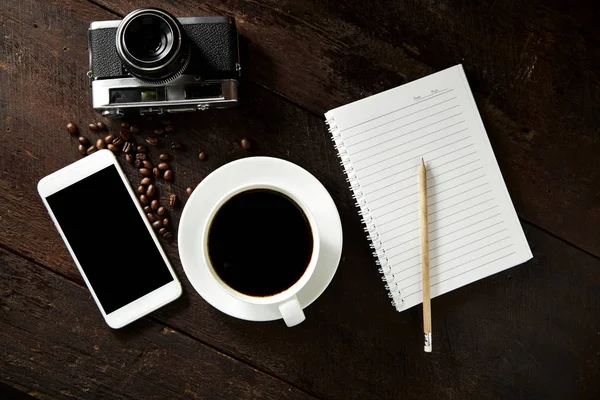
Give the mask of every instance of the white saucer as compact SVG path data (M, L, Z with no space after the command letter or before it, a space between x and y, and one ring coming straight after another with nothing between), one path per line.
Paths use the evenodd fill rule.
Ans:
M282 318L277 305L260 305L247 303L233 297L218 285L210 274L203 253L202 245L203 231L212 208L228 193L242 186L251 185L270 185L284 188L302 201L313 215L320 235L321 248L315 270L307 284L296 294L302 308L306 308L322 294L334 276L340 260L343 242L341 221L336 207L330 195L321 183L311 174L297 165L280 159L268 157L250 157L226 164L207 176L196 188L186 204L181 217L178 236L178 244L181 261L186 274L195 289L206 301L219 310L231 316L252 321L268 321Z

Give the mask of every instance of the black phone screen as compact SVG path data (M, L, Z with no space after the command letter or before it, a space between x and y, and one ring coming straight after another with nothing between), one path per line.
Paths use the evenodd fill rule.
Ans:
M115 166L111 165L47 197L48 203L106 314L110 313L153 291L172 281L173 278Z

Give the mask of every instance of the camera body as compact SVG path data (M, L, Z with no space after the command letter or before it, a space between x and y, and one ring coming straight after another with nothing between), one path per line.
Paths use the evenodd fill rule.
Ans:
M220 16L182 18L177 19L161 9L140 9L128 14L123 20L92 22L88 31L90 69L88 73L91 83L94 108L106 116L118 118L133 111L143 115L184 112L236 106L238 99L238 82L240 71L237 30L233 18Z

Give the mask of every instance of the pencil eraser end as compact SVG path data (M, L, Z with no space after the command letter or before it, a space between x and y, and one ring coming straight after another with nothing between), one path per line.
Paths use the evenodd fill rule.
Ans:
M424 351L429 353L432 352L432 346L430 345L428 346L424 346Z

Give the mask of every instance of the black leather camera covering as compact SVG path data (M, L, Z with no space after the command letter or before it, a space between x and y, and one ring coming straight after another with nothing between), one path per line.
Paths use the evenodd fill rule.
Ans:
M183 74L199 75L204 79L213 79L234 78L240 75L235 66L238 62L238 41L237 30L234 24L224 23L200 23L196 24L186 24L182 26L186 33L188 42L191 46L191 55L190 62ZM91 54L91 67L94 79L116 78L129 75L123 67L116 50L116 28L99 29L89 30L89 46Z

